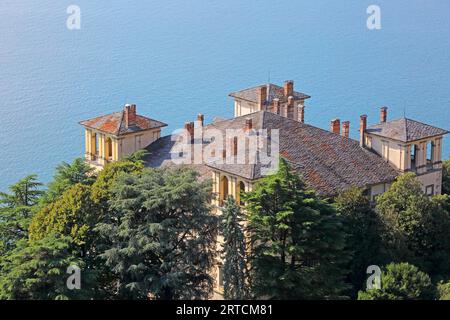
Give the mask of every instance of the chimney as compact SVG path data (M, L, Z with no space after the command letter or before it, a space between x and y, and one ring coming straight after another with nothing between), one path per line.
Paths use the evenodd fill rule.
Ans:
M259 87L258 92L258 111L265 110L265 106L267 98L267 86L263 85L265 86Z
M332 120L331 121L331 126L330 131L336 134L340 134L340 119L334 119Z
M251 118L247 118L245 121L245 129L243 129L247 132L252 130L253 128L252 124L252 120Z
M298 108L299 113L298 118L299 118L298 120L302 123L304 123L305 117L305 107L303 106L299 106Z
M288 98L287 109L287 114L286 116L291 119L294 119L294 98L293 96L289 96Z
M348 121L344 121L342 124L342 136L347 137L345 138L349 138L350 122Z
M382 108L381 106L380 119L381 123L385 123L387 120L387 110L388 108L383 106Z
M184 128L186 131L188 135L188 140L189 138L191 142L194 138L194 123L192 122L186 122L184 126Z
M197 117L197 122L200 122L200 126L203 127L204 125L204 115L202 114L198 114Z
M284 82L284 95L287 97L292 96L294 91L294 81L292 80L288 80Z
M238 151L237 147L238 143L238 137L232 137L234 138L229 138L229 143L231 156L237 156L237 151Z
M367 115L361 115L360 118L360 146L363 147L365 146L365 133L367 126Z
M129 126L130 125L135 122L136 118L136 105L132 104L134 105L126 104L124 110L124 118L126 127L128 128Z
M276 99L273 99L273 112L277 114L280 114L280 102L278 98L274 98Z

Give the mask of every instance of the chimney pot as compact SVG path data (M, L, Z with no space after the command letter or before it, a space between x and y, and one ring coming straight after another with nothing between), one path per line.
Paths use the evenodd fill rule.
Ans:
M273 112L277 114L280 114L280 102L278 98L274 98L276 99L273 99Z
M350 122L348 121L344 121L342 124L342 136L347 137L345 138L349 138Z
M381 123L385 123L387 120L387 110L388 108L383 106L382 108L381 106L380 119Z
M204 115L202 114L198 114L197 117L197 121L200 122L200 126L202 126L203 128L204 122Z
M361 115L360 118L360 146L363 147L365 146L365 133L367 126L367 115Z
M267 86L263 86L259 88L258 95L258 105L259 111L264 110L265 110L265 108L267 97Z
M298 107L299 111L299 121L302 123L304 123L305 117L305 107L301 105L301 106Z
M292 80L288 80L284 82L284 95L287 97L292 96L294 91L294 81Z
M238 138L236 137L231 137L233 138L229 138L229 143L228 141L230 148L230 155L233 156L237 156L237 148Z
M252 130L253 128L252 124L252 120L251 118L247 118L245 121L245 131L247 132Z
M135 122L136 118L136 105L134 104L126 104L124 110L125 115L124 116L125 120L125 124L127 128L133 123Z
M192 141L194 138L194 123L192 122L186 122L184 126L184 128L186 131L188 135L188 139L190 139Z
M340 134L340 119L333 119L331 122L331 126L330 131L336 134Z
M288 104L289 106L293 106L294 104L294 98L292 95L288 97Z

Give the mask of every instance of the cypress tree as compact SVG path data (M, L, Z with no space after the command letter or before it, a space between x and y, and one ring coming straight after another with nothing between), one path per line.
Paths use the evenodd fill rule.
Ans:
M228 197L225 202L222 217L222 226L223 245L222 256L224 261L223 266L224 296L225 299L245 299L248 295L248 288L246 279L247 273L247 265L246 242L243 226L243 222L244 218L240 208L232 197Z

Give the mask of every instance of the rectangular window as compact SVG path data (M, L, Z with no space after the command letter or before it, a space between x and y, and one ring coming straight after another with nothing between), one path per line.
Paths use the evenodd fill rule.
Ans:
M426 195L430 196L434 195L434 185L430 185L426 187Z

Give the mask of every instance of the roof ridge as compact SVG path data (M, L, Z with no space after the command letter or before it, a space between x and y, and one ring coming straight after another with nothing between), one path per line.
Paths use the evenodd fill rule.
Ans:
M118 129L116 133L116 135L119 135L121 131L123 121L124 117L124 115L125 111L123 109L121 112L122 114L121 113L120 125L119 123Z

